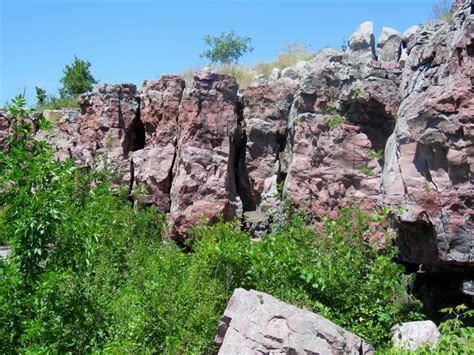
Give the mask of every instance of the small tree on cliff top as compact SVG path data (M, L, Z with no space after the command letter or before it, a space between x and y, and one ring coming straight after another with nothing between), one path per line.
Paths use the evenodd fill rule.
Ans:
M90 72L90 68L91 64L86 60L82 60L75 55L73 65L66 65L63 71L64 75L60 81L63 85L63 87L59 89L61 98L65 98L69 99L74 98L78 95L85 92L90 91L97 82Z
M211 48L202 53L201 56L207 58L213 63L220 63L226 67L235 65L242 56L246 53L253 51L253 49L250 45L251 39L250 37L244 37L236 36L233 31L226 33L221 33L221 35L217 37L206 35L203 39L206 45Z

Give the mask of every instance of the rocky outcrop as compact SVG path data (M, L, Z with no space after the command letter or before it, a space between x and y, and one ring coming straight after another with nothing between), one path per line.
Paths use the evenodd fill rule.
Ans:
M349 41L349 49L352 55L357 57L362 60L368 60L368 61L376 59L375 44L375 38L373 32L373 22L368 21L363 23L358 27L357 31L350 36Z
M473 182L474 160L474 107L472 78L474 74L473 52L474 48L474 37L472 17L466 0L466 7L455 18L465 17L454 29L446 25L427 26L416 34L415 40L410 41L407 60L400 89L402 100L394 133L389 139L385 151L385 165L382 183L381 203L394 207L400 232L398 240L402 259L412 263L437 265L442 264L461 264L472 265L474 261L474 213L472 202L474 191Z
M245 151L238 166L239 186L245 210L254 210L259 206L275 206L278 198L277 184L279 179L280 166L279 155L285 146L288 117L293 98L294 87L285 85L277 86L266 85L249 88L243 91L243 119Z
M167 74L158 80L145 81L138 91L133 84L99 85L91 92L80 97L81 111L67 110L44 113L53 117L55 137L52 141L59 158L71 157L79 164L91 166L103 155L114 161L113 170L118 171L115 182L129 185L134 196L167 212L173 225L171 236L179 240L186 238L188 227L204 217L213 221L220 215L227 219L243 216L245 224L257 239L264 235L266 226L280 213L279 204L282 196L290 198L317 218L327 214L335 216L341 207L356 204L368 209L383 205L391 207L399 233L400 258L406 262L436 266L451 265L472 266L474 258L473 223L473 127L474 111L472 95L473 61L473 31L471 2L458 0L454 5L453 25L435 23L410 28L402 35L384 27L376 54L372 23L366 22L350 37L348 51L325 48L311 60L283 70L275 69L269 78L258 77L259 84L238 92L236 81L229 76L200 72L186 88L183 78ZM4 114L0 114L0 142L9 130Z
M402 37L400 33L394 29L389 27L383 27L379 38L377 47L378 51L377 53L379 61L393 62L398 63L401 53Z
M140 119L143 124L145 133L145 143L147 146L158 145L165 146L169 144L176 145L178 122L179 108L182 96L185 86L185 82L181 77L172 75L164 75L158 80L145 80L140 89Z
M255 354L259 353L298 354L374 354L374 348L359 337L347 331L319 315L289 305L267 294L252 290L236 289L226 308L215 340L219 348L219 354Z
M235 170L238 148L242 144L238 113L240 105L237 93L238 88L234 78L219 74L203 72L195 75L193 86L184 91L178 122L179 130L177 154L173 174L173 183L171 189L171 213L170 217L174 224L173 237L177 239L185 238L188 227L195 224L203 217L214 222L220 214L227 219L235 217L237 210L242 208L237 192L235 180L236 175Z
M392 343L394 347L402 349L405 351L414 351L423 345L427 345L432 348L436 347L438 340L441 335L435 323L431 321L412 321L414 322L409 322L398 324L391 329L392 335Z

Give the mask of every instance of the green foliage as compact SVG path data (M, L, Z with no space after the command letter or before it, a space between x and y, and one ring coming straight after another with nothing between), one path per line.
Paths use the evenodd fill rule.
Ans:
M229 65L237 63L238 61L245 53L253 51L253 49L250 45L251 39L250 37L242 37L235 35L233 31L226 33L222 32L220 36L214 37L207 34L203 39L206 45L210 47L210 49L204 51L200 56L207 58L213 63L220 63L224 65Z
M80 94L90 91L97 82L90 72L90 62L81 59L75 56L74 61L71 65L66 65L63 71L64 75L59 81L64 85L60 89L60 97L63 99L69 99L77 97Z
M326 109L327 114L332 116L326 122L329 127L334 127L338 126L342 124L347 124L348 121L346 117L340 114L336 107L332 106L328 106Z
M432 8L432 17L436 20L442 21L448 24L449 25L453 25L454 23L454 15L451 10L451 3L453 2L446 0L440 0L440 1L433 5Z
M45 102L47 98L46 92L47 91L41 88L36 86L35 88L36 94L36 96L38 104L41 104Z
M469 310L467 306L463 304L453 307L443 308L440 312L448 314L451 318L441 323L438 327L441 333L441 336L438 340L436 347L432 348L428 343L420 347L415 351L409 351L396 348L389 349L383 353L392 354L417 354L421 355L428 354L442 355L447 354L471 354L474 347L474 327L466 326L464 324L463 319L474 317L474 310Z
M55 110L59 110L65 108L79 108L79 104L78 104L76 99L74 98L63 98L50 95L44 102L40 103L38 101L37 110L39 111L43 111L48 109Z
M374 175L374 171L373 170L375 169L368 167L370 166L365 166L363 167L362 167L360 171L367 176L372 176Z
M378 150L370 149L368 153L368 158L370 159L383 160L384 156L384 150L382 149Z

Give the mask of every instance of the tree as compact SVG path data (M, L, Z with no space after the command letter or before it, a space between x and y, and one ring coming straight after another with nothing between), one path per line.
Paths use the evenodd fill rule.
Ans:
M38 104L42 104L46 101L47 97L46 90L45 90L41 88L36 86L35 88L37 101L38 101Z
M91 90L94 85L97 84L97 80L94 78L90 72L90 62L81 59L76 56L75 55L73 65L66 65L63 71L64 75L60 81L63 85L63 87L59 89L61 98L67 98L69 99L74 98L78 95L86 92Z
M245 53L253 51L253 49L250 45L251 39L250 37L244 37L236 36L233 31L226 33L222 33L217 37L213 37L207 34L203 39L206 45L211 48L202 53L201 56L209 59L213 63L220 63L226 66L238 63L238 61Z

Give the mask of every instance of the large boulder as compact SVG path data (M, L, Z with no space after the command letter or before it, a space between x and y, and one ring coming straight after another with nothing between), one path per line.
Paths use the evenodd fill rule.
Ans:
M248 291L240 288L234 291L225 311L215 340L219 348L219 354L312 354L373 354L374 350L372 346L359 337L347 331L319 315L298 308L285 303L267 294L252 290Z
M136 96L136 85L128 83L121 84L101 84L95 87L91 92L84 94L79 97L78 101L81 106L82 115L77 121L80 137L80 144L88 149L92 151L103 148L107 148L118 153L127 154L131 151L143 148L144 131L140 129L140 124L138 114L139 105Z
M472 78L474 74L472 61L473 41L474 37L472 16L466 15L458 28L442 25L435 30L425 29L423 33L419 33L407 59L400 90L402 99L394 133L389 139L385 151L385 164L382 182L381 204L393 206L398 224L399 233L400 259L411 263L435 265L462 264L471 267L474 263L474 212L472 204L474 193L474 133L474 103L472 91ZM469 13L470 8L466 6L465 12Z
M352 55L364 61L376 60L375 43L375 38L373 32L373 22L368 21L361 24L356 31L350 36L349 41L349 49Z
M391 330L392 334L392 343L394 347L402 349L406 351L413 351L424 345L427 345L431 347L435 347L441 335L435 323L429 321L416 321L403 323L395 325Z
M133 152L132 164L133 174L133 189L138 198L142 198L144 203L157 206L160 211L169 212L170 208L170 195L172 171L174 162L176 149L172 143L164 146L160 145L148 147L144 149ZM143 187L146 191L140 191Z
M178 76L172 75L164 75L158 80L145 80L140 89L140 119L144 126L145 134L145 141L147 146L158 145L176 144L177 134L177 124L179 112L179 107L184 89L185 85L184 79Z
M206 72L195 74L193 86L185 90L182 98L178 123L179 134L177 143L178 147L173 173L173 181L171 189L171 219L175 225L171 236L175 239L181 239L186 237L188 227L196 223L203 217L211 221L216 221L219 214L228 219L235 217L237 210L241 209L241 203L236 191L235 174L237 151L241 144L241 133L238 121L238 113L239 101L236 82L233 77L224 75Z
M402 37L400 33L394 29L389 27L383 27L379 38L377 46L378 50L377 56L380 61L393 62L398 62L401 54Z

